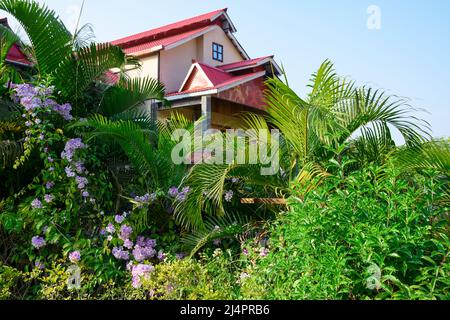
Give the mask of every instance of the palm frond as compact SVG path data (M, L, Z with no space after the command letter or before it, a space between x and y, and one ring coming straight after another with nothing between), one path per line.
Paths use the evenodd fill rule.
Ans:
M73 37L73 49L74 51L78 51L83 48L88 47L92 44L95 38L95 35L92 24L85 24L80 28L76 31Z
M425 121L416 117L415 114L416 110L409 105L407 100L388 95L382 91L364 87L356 91L354 99L347 101L347 103L339 105L338 110L339 114L343 115L340 119L345 130L340 138L341 143L345 142L352 134L365 127L370 126L377 122L382 124L382 126L391 126L398 130L402 135L406 143L410 145L423 142L430 138L429 129L429 124Z
M220 217L208 217L205 221L205 228L193 232L182 238L182 242L190 252L190 256L191 258L206 245L217 239L232 238L247 231L252 220L250 216L234 213L228 213L224 216Z
M0 64L4 63L5 60L7 55L11 48L15 43L20 43L20 40L18 36L12 31L8 28L2 25L0 25Z
M143 78L138 78L121 80L118 84L107 89L101 102L99 112L105 115L110 116L135 108L142 105L149 100L164 100L165 90L164 85L155 79L148 77Z
M407 170L436 170L448 175L450 175L450 142L443 140L434 140L436 141L431 141L418 146L406 147L397 151L394 155L394 159L393 162L395 167L404 171Z
M65 57L54 73L55 79L57 86L61 91L63 96L71 101L75 101L80 98L82 93L92 82L96 80L107 71L115 67L120 66L125 62L125 54L120 48L107 43L103 44L92 44L88 47L82 48L75 53Z
M0 140L0 165L2 169L3 169L13 164L18 157L22 154L23 150L22 146L19 142L7 140Z

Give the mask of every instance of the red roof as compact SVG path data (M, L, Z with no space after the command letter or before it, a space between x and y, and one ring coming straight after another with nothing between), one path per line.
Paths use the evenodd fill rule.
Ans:
M119 75L111 71L106 71L103 75L102 79L106 84L113 85L117 84L119 81Z
M216 86L228 81L234 79L233 75L230 74L219 69L205 64L199 63L198 64L204 72L213 85Z
M162 46L162 48L176 43L180 41L184 40L201 33L208 29L208 26L197 29L183 33L169 37L163 38L156 40L142 43L132 46L123 48L126 54L132 54L145 51L152 51L152 49Z
M111 42L112 44L125 47L132 46L136 42L145 42L155 40L159 38L170 36L174 35L187 30L185 29L189 28L190 30L195 29L209 25L218 17L222 14L227 12L226 8L204 14L191 18L187 19L158 28L149 30L141 33L116 40Z
M259 63L267 59L271 59L274 57L272 56L267 56L263 57L257 58L254 59L241 61L224 65L218 66L219 69L227 71L235 69L258 66L258 62Z
M14 63L18 63L30 66L32 62L30 62L17 44L14 44L11 48L7 54L6 59L8 61ZM1 24L7 28L10 29L7 18L1 18L0 20L0 24Z
M258 77L264 76L265 72L253 72L242 75L236 76L214 67L208 65L195 62L191 70L186 79L187 80L192 76L196 75L194 72L196 67L201 69L212 84L201 88L189 89L178 92L175 92L167 94L168 97L193 93L201 92L210 90L219 89L226 87L240 84ZM188 81L183 84L183 89Z

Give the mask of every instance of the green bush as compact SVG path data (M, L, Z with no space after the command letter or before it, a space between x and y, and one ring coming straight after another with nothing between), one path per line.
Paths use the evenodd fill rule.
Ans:
M243 291L244 298L285 299L450 299L450 271L449 254L450 246L448 224L448 207L439 202L444 196L443 185L449 183L437 176L396 177L395 172L372 168L367 168L342 179L331 178L316 191L303 198L291 197L292 210L279 218L273 226L270 243L274 250L266 259L260 260L247 282L253 290L263 294L258 296Z

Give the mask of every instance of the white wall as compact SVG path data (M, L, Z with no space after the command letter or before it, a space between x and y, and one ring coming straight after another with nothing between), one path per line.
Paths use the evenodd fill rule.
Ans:
M160 66L161 82L165 83L167 93L176 92L179 90L192 64L192 60L197 58L197 42L195 38L193 40L169 50L160 52L160 60L161 58Z
M135 69L127 71L128 75L133 78L138 77L145 77L149 76L155 79L158 79L158 55L157 53L149 56L138 59L140 60L142 65L140 69Z

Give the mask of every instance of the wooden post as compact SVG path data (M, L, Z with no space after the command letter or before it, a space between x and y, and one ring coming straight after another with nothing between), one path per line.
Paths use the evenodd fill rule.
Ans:
M244 198L242 199L241 200L241 204L259 204L278 205L287 205L287 201L285 199L279 198Z
M211 128L212 114L212 100L211 96L202 96L201 99L201 113L203 118L204 116L204 120L202 124L202 131L203 133L207 131L207 130Z

